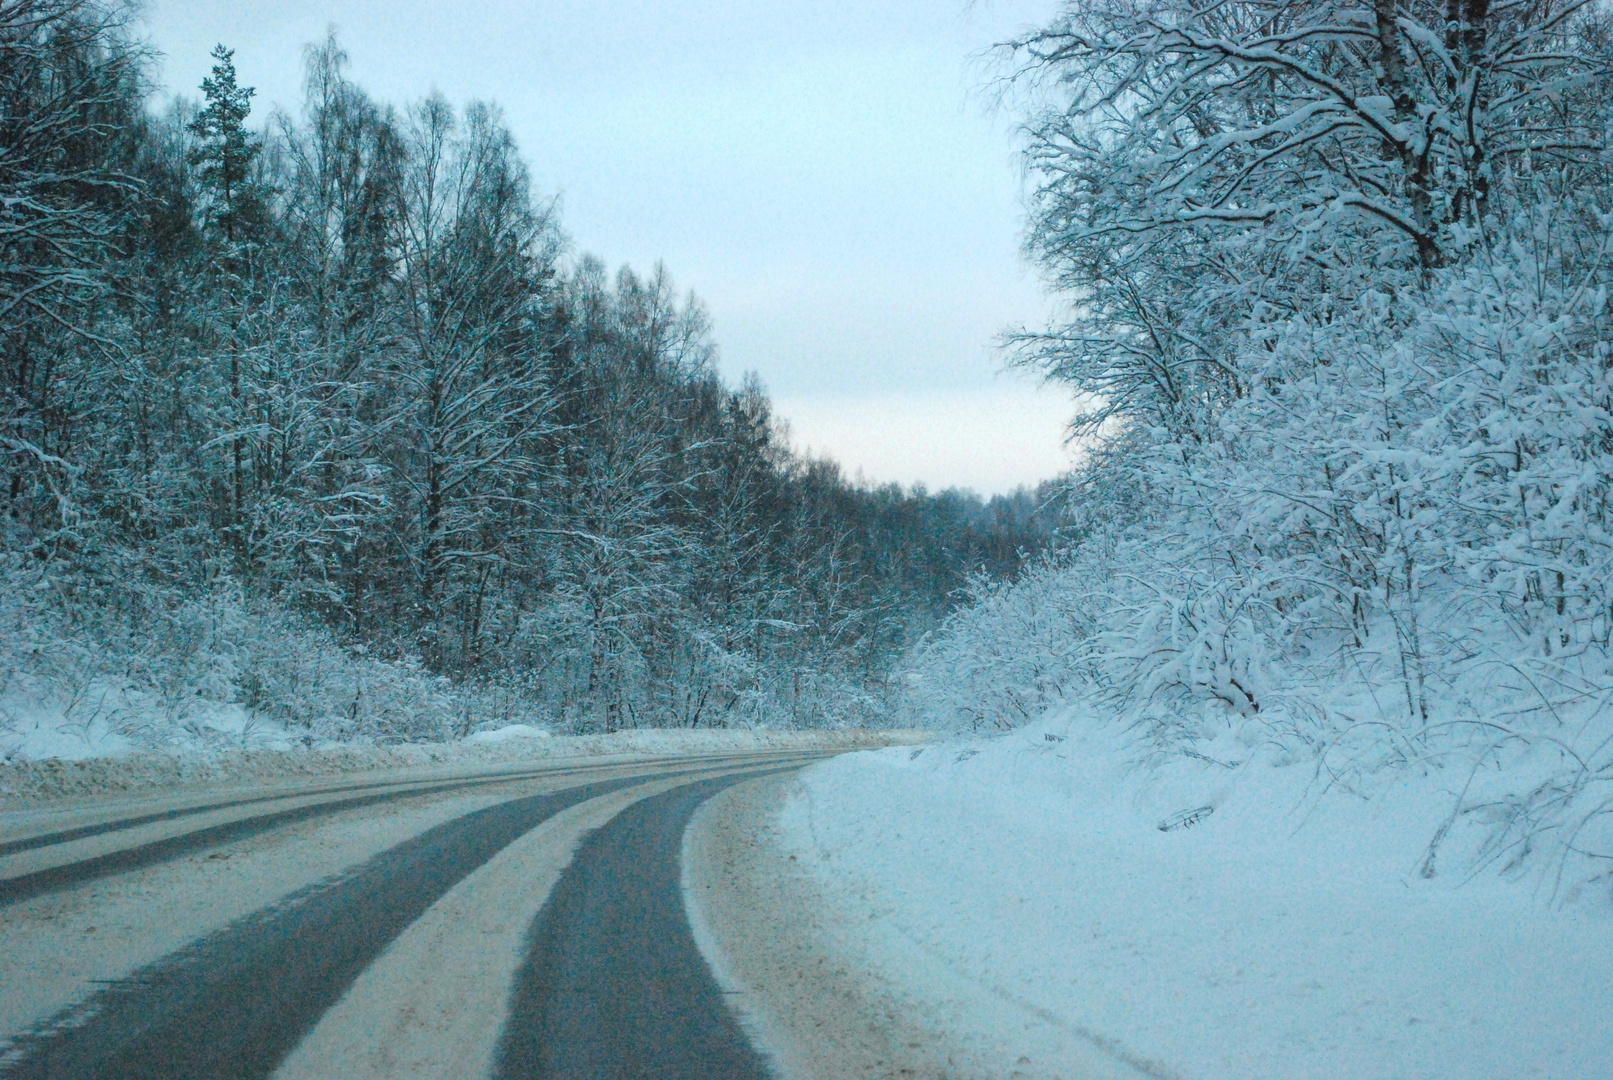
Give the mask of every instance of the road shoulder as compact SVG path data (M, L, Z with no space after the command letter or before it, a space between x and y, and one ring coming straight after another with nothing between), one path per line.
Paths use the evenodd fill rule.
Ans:
M694 817L683 843L684 895L694 937L750 1036L784 1080L838 1080L891 1077L906 1080L980 1080L1001 1074L979 1071L952 1047L945 1031L905 1013L897 994L858 958L847 953L828 926L836 911L777 843L777 819L796 777L791 774L740 783L709 800Z

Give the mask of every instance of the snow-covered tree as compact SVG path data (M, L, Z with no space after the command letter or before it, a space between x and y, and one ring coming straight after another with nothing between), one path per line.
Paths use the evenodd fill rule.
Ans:
M132 9L122 3L93 0L6 0L0 4L0 380L0 451L6 496L12 514L61 524L69 493L74 422L94 410L102 381L92 355L111 345L101 334L96 315L112 295L118 242L137 211L141 186L132 163L141 127L142 54L127 31Z
M1613 176L1607 171L1610 71L1605 18L1590 4L1139 4L1099 0L1069 5L1057 23L1011 48L1039 105L1025 131L1036 202L1026 243L1068 302L1063 322L1018 336L1019 358L1074 386L1091 405L1076 424L1092 451L1070 486L1072 544L1010 589L982 583L975 603L916 653L918 697L964 724L1014 724L1062 701L1094 703L1132 726L1155 752L1179 753L1227 728L1348 784L1390 766L1470 775L1451 820L1483 824L1479 853L1519 855L1553 834L1557 856L1591 865L1613 852L1610 627L1613 610L1613 388L1609 372Z
M533 497L541 480L534 447L553 424L543 322L559 237L547 209L534 203L511 137L491 106L471 106L461 123L445 100L436 95L420 103L410 115L395 215L397 266L396 345L387 364L391 404L379 423L398 494L399 533L411 538L405 553L417 582L414 598L425 653L437 660L445 656L446 619L465 604L465 574L499 556L507 536L502 520L511 507Z
M224 47L196 102L181 98L156 109L117 0L0 0L0 371L5 375L0 447L6 498L0 518L0 754L6 754L7 695L34 696L83 729L111 724L141 745L207 742L205 715L232 709L318 734L428 739L514 718L566 726L837 724L883 717L887 668L908 635L932 624L981 558L1005 572L1047 539L1046 521L997 513L974 496L857 488L832 465L793 454L758 382L731 389L718 374L709 315L662 270L608 276L595 259L566 259L554 204L537 193L495 107L452 108L439 94L403 111L375 102L353 83L334 37L307 49L302 109L260 121Z
M1031 162L1045 178L1044 201L1061 205L1059 217L1041 219L1041 232L1086 231L1133 236L1198 224L1220 226L1215 235L1252 232L1326 264L1334 248L1329 232L1366 226L1381 246L1401 249L1425 268L1442 265L1485 229L1496 178L1522 169L1593 163L1603 144L1599 110L1587 107L1606 64L1585 38L1596 29L1588 0L1532 0L1504 5L1482 0L1375 0L1371 3L1248 0L1207 6L1176 0L1083 0L1068 6L1058 22L1014 44L1032 73L1057 84L1058 102L1031 120Z
M219 43L210 54L216 62L209 77L203 80L201 87L206 103L190 124L190 130L198 140L192 159L198 168L198 177L213 195L213 216L230 242L234 242L239 224L259 194L251 183L253 164L263 146L246 125L255 88L239 86L233 60L234 51Z

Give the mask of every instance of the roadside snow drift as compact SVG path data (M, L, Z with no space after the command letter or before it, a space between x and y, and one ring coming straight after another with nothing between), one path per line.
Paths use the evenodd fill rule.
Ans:
M1133 766L1119 738L1067 718L1030 725L1009 735L843 756L808 769L781 817L781 843L841 910L826 920L842 954L911 996L904 1008L964 1032L973 1057L1005 1062L1050 1062L1077 1039L1121 1074L1229 1080L1602 1077L1613 1059L1613 910L1604 891L1560 891L1544 874L1520 881L1444 869L1425 877L1429 840L1450 813L1453 793L1441 777L1405 774L1370 798L1326 786L1307 765L1283 765L1231 739L1151 770Z

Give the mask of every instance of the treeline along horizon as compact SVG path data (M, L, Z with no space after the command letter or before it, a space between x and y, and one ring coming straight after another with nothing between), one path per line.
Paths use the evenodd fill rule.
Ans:
M301 113L251 126L253 90L238 85L230 51L220 46L200 101L157 104L148 82L152 56L130 33L131 8L118 0L0 0L0 218L6 571L14 625L52 626L54 646L124 657L78 682L173 683L195 673L170 655L252 649L192 641L222 631L184 615L227 595L259 635L313 626L322 645L400 664L452 685L494 688L507 716L538 715L576 731L665 724L876 722L892 660L944 614L970 573L1008 574L1050 539L1053 515L1032 492L993 499L849 484L834 463L794 454L756 378L730 388L718 376L709 316L659 265L647 276L570 255L553 200L539 196L496 106L454 107L438 93L400 109L374 101L350 80L335 37L307 49ZM269 711L308 670L271 677L236 656L200 695ZM347 727L407 738L442 734L428 722L369 719L356 683ZM291 721L333 723L324 704L278 707Z

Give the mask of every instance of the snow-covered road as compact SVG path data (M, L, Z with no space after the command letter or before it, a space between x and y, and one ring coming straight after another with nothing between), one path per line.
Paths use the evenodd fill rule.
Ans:
M0 1077L461 1078L638 1076L797 1080L1300 1080L1488 1080L1601 1076L1613 1046L1613 917L1599 896L1552 898L1526 882L1421 873L1417 846L1442 806L1433 788L1398 786L1373 797L1312 791L1299 769L1262 762L1232 743L1197 764L1138 772L1103 742L1055 719L1005 737L832 757L834 747L498 764L178 794L0 814Z
M679 846L689 818L704 800L735 781L798 767L812 756L795 751L502 769L463 774L218 794L0 817L0 1077L467 1077L664 1075L702 1077L720 1060L722 1076L767 1076L761 1057L736 1025L682 917Z

